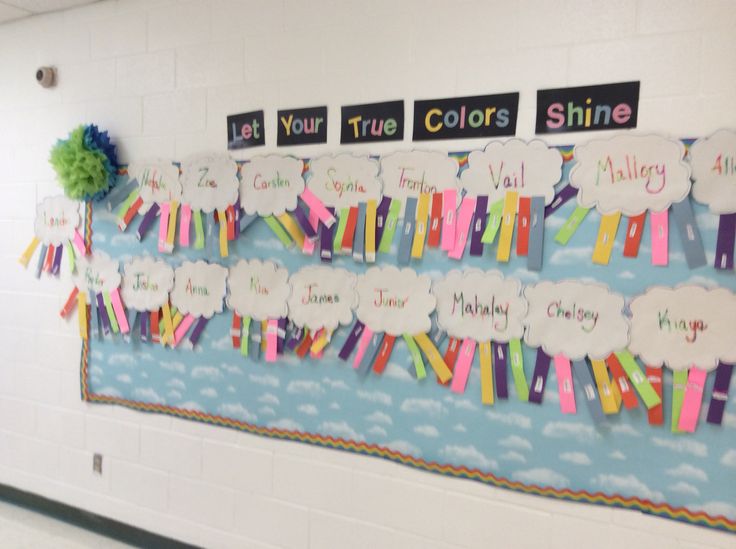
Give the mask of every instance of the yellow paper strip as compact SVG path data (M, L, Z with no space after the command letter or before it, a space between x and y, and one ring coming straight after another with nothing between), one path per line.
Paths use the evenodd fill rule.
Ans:
M287 213L284 213L276 217L283 226L300 250L303 246L305 236L294 219Z
M173 315L172 322L172 333L175 333L179 325L182 321L184 317L180 311L178 311Z
M266 335L268 330L268 322L267 320L263 320L262 322L261 320L261 351L265 353L267 345L267 339Z
M483 404L488 405L492 405L494 402L494 391L493 376L492 361L491 344L488 342L479 342L479 351L481 378L481 399Z
M615 239L621 215L620 211L615 213L603 215L601 218L600 224L592 259L593 263L603 265L608 265L615 240Z
M415 341L418 345L429 361L439 380L443 383L449 381L452 377L452 373L434 344L428 336L424 332L413 336Z
M376 200L368 200L366 207L365 241L365 258L367 263L371 263L375 262L376 256L376 230L377 208Z
M166 242L170 246L169 250L173 249L176 229L177 211L178 211L179 203L176 201L170 201L169 220L167 229L167 233Z
M427 232L427 222L429 214L430 201L431 195L428 193L422 193L419 197L416 213L415 222L415 234L413 240L411 251L411 257L417 259L422 257L425 243L425 239Z
M77 297L78 301L78 307L79 330L81 338L86 340L88 337L87 307L86 293L84 292L79 292Z
M221 257L228 257L228 251L227 228L227 221L225 211L217 210L217 214L219 223L219 245Z
M600 398L602 410L606 414L614 414L619 411L619 407L616 403L615 395L616 385L611 383L607 367L604 360L591 360L593 371Z
M28 267L27 266L36 249L40 243L38 238L34 237L19 259L19 261L24 267Z
M169 342L174 343L174 331L171 312L169 305L166 301L162 307L162 314L163 318L164 332L161 337L161 344L164 345Z
M319 353L326 347L329 342L331 338L332 332L325 330L321 330L319 336L313 342L310 348L311 353L315 354Z
M507 191L504 200L500 232L497 253L497 261L504 262L509 262L514 227L518 200L518 193L514 191Z

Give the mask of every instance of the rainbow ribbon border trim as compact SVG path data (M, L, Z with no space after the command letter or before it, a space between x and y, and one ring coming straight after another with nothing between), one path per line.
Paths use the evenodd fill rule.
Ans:
M158 404L147 403L92 393L88 383L89 339L83 341L81 357L80 379L82 400L93 403L114 404L149 413L161 413L176 417L194 420L213 425L228 427L253 434L283 440L295 441L354 453L382 458L418 469L448 476L467 479L518 492L570 501L637 510L644 513L692 524L716 529L736 534L736 522L721 516L712 516L702 511L694 512L684 507L673 507L666 503L658 503L636 497L625 498L619 495L610 495L600 492L576 491L568 489L557 489L518 482L475 469L428 461L398 452L378 445L311 433L262 427L225 417ZM88 201L85 206L85 242L87 249L91 249L92 239L92 206Z

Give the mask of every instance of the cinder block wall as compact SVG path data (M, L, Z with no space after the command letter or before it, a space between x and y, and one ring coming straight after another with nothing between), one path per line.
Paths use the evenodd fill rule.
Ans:
M625 511L534 498L424 473L379 460L251 436L220 428L117 408L82 404L79 394L79 342L74 323L63 322L57 314L70 287L69 279L38 281L15 261L31 235L35 202L58 191L46 159L51 145L78 123L95 122L115 135L123 161L154 155L178 158L195 151L226 148L225 115L265 107L269 150L275 150L275 109L328 103L330 111L329 142L327 147L288 150L296 155L338 149L340 104L406 98L409 129L412 99L520 90L519 136L532 138L536 88L641 79L640 128L681 137L702 135L723 126L736 126L736 35L733 24L736 5L729 0L394 1L265 0L215 1L128 0L107 2L0 26L0 461L0 481L176 538L212 547L364 548L577 547L681 548L733 547L735 537ZM44 91L33 81L36 66L53 64L59 68L59 87ZM104 474L92 474L92 453L104 453ZM433 145L456 150L478 144L456 142ZM580 134L549 141L585 140L591 135ZM395 143L371 149L372 153L398 148Z

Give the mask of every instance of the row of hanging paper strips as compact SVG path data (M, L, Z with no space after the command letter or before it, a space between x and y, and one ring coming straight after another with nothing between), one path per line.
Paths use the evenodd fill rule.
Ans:
M136 233L141 240L159 217L159 251L173 252L178 221L180 246L205 247L205 234L211 235L222 256L228 255L228 244L260 215L287 247L295 245L308 255L316 252L323 261L330 262L334 253L352 255L356 261L372 263L378 252L390 253L396 235L399 266L422 257L425 246L443 249L451 259L461 260L469 241L469 255L483 255L484 246L498 240L496 260L508 262L516 228L516 255L526 256L529 270L542 269L544 219L576 195L578 206L556 236L556 242L566 245L591 207L603 214L593 253L594 263L608 264L622 214L629 217L623 256L637 256L648 211L653 265L667 265L669 210L677 227L690 269L706 264L706 256L688 197L692 176L695 180L693 196L721 216L715 267L732 270L736 229L736 166L736 133L724 130L693 144L688 154L682 142L654 136L621 135L576 146L569 184L554 190L561 178L563 158L559 150L538 141L491 142L484 150L469 153L461 171L457 157L440 152L398 152L375 159L344 154L316 158L306 163L296 158L270 155L239 164L225 155L198 155L178 165L162 160L131 164L128 168L129 182L113 191L107 200L109 208L119 208L120 230L126 230L138 214L143 215ZM192 223L195 237L189 238Z
M125 264L122 280L116 262L101 252L80 260L75 287L61 314L66 317L78 303L81 336L87 338L91 330L99 335L140 333L140 340L175 347L187 339L195 346L209 317L223 310L224 297L233 313L231 332L233 347L252 359L274 362L288 349L303 357L320 358L338 326L352 326L338 357L349 360L359 375L381 374L386 367L397 337L404 339L412 358L417 379L426 378L426 359L440 383L449 384L451 392L464 393L475 353L479 354L482 404L508 398L508 368L520 399L541 404L550 363L554 363L562 413L576 413L573 373L595 422L604 421L604 415L645 404L651 424L662 424L662 364L674 370L672 429L693 433L698 421L707 373L717 370L707 422L721 424L736 354L736 295L724 288L708 289L698 286L654 287L631 301L631 320L624 313L624 297L601 284L577 281L543 282L523 288L520 282L495 271L454 271L435 281L408 268L371 267L362 276L328 266L307 266L292 274L270 261L242 260L228 268L203 261L184 262L176 268L150 257L136 258ZM520 340L538 351L531 382L526 381ZM632 355L638 355L646 365L645 374ZM430 315L436 311L435 327Z

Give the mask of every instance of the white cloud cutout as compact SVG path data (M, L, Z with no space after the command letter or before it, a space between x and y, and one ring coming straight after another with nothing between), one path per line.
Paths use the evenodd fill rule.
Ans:
M123 273L121 291L123 300L127 308L139 311L150 311L159 309L168 299L169 292L173 289L174 279L174 272L171 266L164 261L155 259L149 256L135 258L123 265Z
M475 269L450 271L443 279L433 281L432 291L437 299L437 322L451 337L462 338L471 338L477 341L488 341L507 342L511 339L522 337L524 330L522 320L528 310L526 300L520 295L521 283L514 278L505 278L499 271L483 271Z
M290 291L290 287L288 283L288 271L272 262L255 259L246 260L242 259L237 263L229 267L227 285L228 289L227 302L229 308L234 310L241 316L247 316L259 321L276 318L286 317L288 313L287 301Z
M673 203L681 201L688 195L690 188L690 166L683 160L685 149L681 142L654 135L642 135L620 134L610 139L589 141L575 146L574 155L576 162L570 173L570 185L579 189L578 203L587 208L596 207L603 215L619 211L626 215L636 215L646 210L658 212L665 210Z
M357 295L355 291L356 275L341 268L333 268L319 265L305 267L292 274L289 280L292 290L288 301L289 317L296 326L308 328L313 331L324 327L328 330L335 330L340 324L347 325L353 320L353 309L357 303Z
M525 484L529 484L541 486L550 486L560 488L565 487L569 485L569 478L560 473L547 468L532 468L532 469L516 471L511 474L512 478Z
M384 267L371 267L364 274L359 276L357 286L358 302L357 317L374 332L383 332L396 336L406 333L412 335L428 332L431 328L430 315L435 308L436 298L430 293L431 279L425 275L418 275L413 269L405 268L400 270L392 265Z
M237 176L237 164L228 154L218 153L198 153L182 160L181 169L182 201L190 205L193 210L200 210L207 213L217 210L224 210L238 199L239 182Z
M653 365L664 364L674 370L684 370L694 365L707 371L715 370L719 360L729 363L736 362L736 347L733 343L736 338L736 294L725 288L708 289L697 286L680 286L676 288L656 287L650 288L647 292L634 298L629 305L632 315L630 350L641 357L645 363Z
M200 260L196 262L185 262L175 269L175 276L174 287L171 293L171 303L184 314L190 314L196 317L203 317L210 318L216 313L222 312L226 288L227 269L218 264L211 264Z
M609 474L599 474L590 481L600 488L607 493L620 494L624 496L634 496L655 501L664 501L664 496L661 492L653 490L642 481L632 474L623 475Z
M310 161L310 171L306 185L314 195L318 197L326 206L331 206L338 209L357 205L372 199L380 202L382 190L382 182L378 177L379 163L367 156L357 156L345 153L343 154L322 156Z
M413 197L418 198L420 194L441 192L446 189L459 189L459 182L457 176L459 169L458 161L443 152L433 151L406 151L393 153L381 157L380 164L384 195L401 201L401 209L400 216L402 218L407 197Z
M62 195L47 197L37 204L34 228L35 235L43 244L57 246L74 238L74 230L80 225L79 202Z
M588 356L594 359L604 359L612 352L626 348L629 340L629 329L628 322L622 311L624 307L624 299L622 295L610 291L607 286L595 283L586 283L571 281L551 282L547 281L525 288L524 294L528 301L529 311L524 321L526 325L525 342L532 347L542 347L546 353L552 356L563 354L571 360L578 360Z
M571 463L575 465L588 466L592 464L590 457L584 452L576 452L563 452L559 454L559 459L566 462Z
M179 177L179 168L169 160L154 158L131 163L128 167L128 174L130 178L138 181L139 187L139 195L145 205L169 202L173 200L180 201L182 196L182 189Z
M697 457L706 457L708 454L708 447L703 443L689 439L680 438L676 439L670 439L658 437L653 437L651 440L654 445L660 447L679 453L685 453L693 455Z
M489 199L489 205L503 198L507 191L514 191L524 197L543 196L547 205L554 199L554 185L561 179L562 156L558 149L548 146L541 140L524 141L519 139L511 139L507 141L491 141L483 151L472 151L468 158L468 168L461 173L461 185L471 197L486 195Z
M699 139L689 147L688 157L692 170L693 185L692 194L695 200L709 206L710 211L716 214L736 213L736 167L733 163L736 156L736 131L722 129L708 137Z
M257 213L259 216L278 215L296 208L298 196L303 192L305 186L302 174L303 170L303 161L296 158L276 155L254 157L241 167L240 193L241 203L247 214L252 215Z
M118 262L102 251L95 251L91 256L78 256L76 263L76 272L72 274L72 280L75 285L80 291L84 291L89 296L103 292L109 292L120 286L121 281L121 277L118 270L119 267Z
M496 460L490 458L477 449L474 445L461 446L459 445L445 445L440 451L440 455L446 460L452 464L463 464L472 467L480 468L480 470L487 471L498 468L498 464Z

